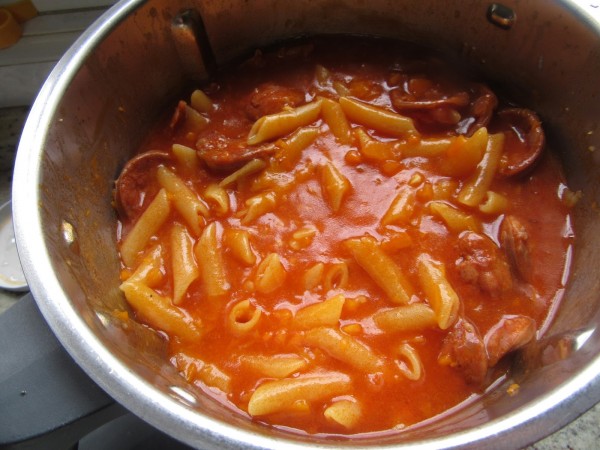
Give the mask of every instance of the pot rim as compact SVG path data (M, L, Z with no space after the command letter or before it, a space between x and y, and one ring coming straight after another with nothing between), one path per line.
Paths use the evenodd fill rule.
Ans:
M41 312L60 342L77 363L96 383L118 402L155 427L193 446L210 446L216 448L282 448L282 441L278 438L241 429L200 414L177 400L157 390L128 368L102 344L70 302L54 272L51 259L46 249L39 205L41 201L40 186L41 157L49 127L53 121L62 96L88 56L116 26L145 2L144 0L121 0L101 16L92 26L87 29L59 61L45 82L28 116L19 145L15 164L12 196L16 241L22 265L30 288ZM600 354L578 374L551 391L509 414L472 429L429 440L390 445L390 448L420 449L439 448L473 448L491 438L501 447L512 448L521 447L548 435L565 425L594 405L600 397ZM575 14L592 28L600 38L600 21L588 13L577 0L556 0L566 9ZM290 441L285 443L286 448L306 448L305 443ZM310 447L331 448L326 444L316 445L312 441Z

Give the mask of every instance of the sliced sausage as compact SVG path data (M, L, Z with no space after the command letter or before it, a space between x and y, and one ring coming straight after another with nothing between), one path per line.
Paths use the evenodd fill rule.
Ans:
M253 159L264 159L275 153L277 147L272 143L266 143L262 145L254 146L247 145L246 138L228 138L224 136L217 137L219 138L209 137L199 139L196 145L198 157L213 171L227 173L238 169L246 163Z
M438 360L443 364L447 364L459 370L464 376L467 382L475 384L481 384L485 379L488 368L488 360L483 340L474 325L464 318L460 318L455 324L444 340Z
M527 282L531 281L532 271L532 265L530 256L529 237L526 227L517 217L510 215L504 218L501 224L499 234L501 246L507 256L513 272L522 280Z
M534 338L536 330L535 321L530 317L518 315L512 316L505 316L493 327L489 330L484 339L490 367L495 366L502 357L511 352L520 348L529 342Z
M400 89L395 89L390 92L390 99L394 108L400 111L405 110L430 110L445 107L459 107L466 106L469 102L469 95L465 92L461 92L448 96L442 95L436 98L422 99L417 98L413 95L406 92Z
M498 105L498 100L495 94L485 84L478 84L475 90L476 98L471 102L470 107L469 114L473 119L467 129L466 135L470 136L481 127L488 127L495 110Z
M149 193L147 192L149 188L156 180L155 172L157 167L161 164L167 164L171 158L169 154L165 152L157 150L153 150L138 155L131 159L124 167L115 184L115 202L117 210L123 217L134 218L140 214L143 206L143 200Z
M175 108L169 124L169 126L172 130L176 128L184 118L185 116L186 105L187 105L185 101L181 100L180 100Z
M285 106L295 107L305 102L305 94L300 90L274 84L270 83L266 83L257 87L250 96L245 109L247 116L252 120L256 120L263 116L277 113L283 110Z
M458 245L461 255L455 264L462 279L471 284L478 286L481 290L494 296L498 296L512 288L513 282L509 266L503 253L491 239L486 236L470 231L465 231L459 236Z
M511 176L523 173L528 169L532 167L541 154L545 143L545 135L539 117L531 110L520 108L509 108L498 112L497 115L500 125L500 129L504 131L505 136L504 151L498 170L498 173L505 176Z

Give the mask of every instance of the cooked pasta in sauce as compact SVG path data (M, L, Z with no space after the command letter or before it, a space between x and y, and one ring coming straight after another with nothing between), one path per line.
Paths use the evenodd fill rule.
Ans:
M119 217L118 239L122 264L122 291L139 321L160 332L168 339L171 362L184 377L223 403L258 422L309 433L352 434L401 429L439 415L483 391L507 372L509 354L537 338L559 303L568 270L568 255L573 239L568 208L574 195L565 186L557 160L544 150L544 134L537 114L499 99L488 86L465 75L440 58L402 44L347 38L328 38L259 53L192 92L147 139L135 157L126 164L116 183L115 202Z

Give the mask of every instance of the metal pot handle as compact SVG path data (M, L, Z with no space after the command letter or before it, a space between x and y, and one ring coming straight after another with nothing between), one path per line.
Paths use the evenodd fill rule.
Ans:
M0 316L0 448L20 449L25 448L63 449L72 447L84 436L98 427L127 412L125 408L118 404L90 379L65 351L44 320L31 294L27 294Z

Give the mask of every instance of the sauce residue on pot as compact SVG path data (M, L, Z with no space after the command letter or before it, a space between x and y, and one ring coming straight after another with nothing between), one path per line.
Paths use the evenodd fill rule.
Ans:
M555 158L546 151L540 118L533 112L501 101L487 85L456 70L438 57L398 43L342 38L322 39L258 53L193 92L162 125L156 127L116 181L115 202L119 215L118 239L122 265L122 289L138 320L164 334L169 343L171 362L189 382L256 421L308 433L353 434L401 429L433 417L476 395L507 372L509 354L535 339L562 295L573 237L566 198L571 198Z

